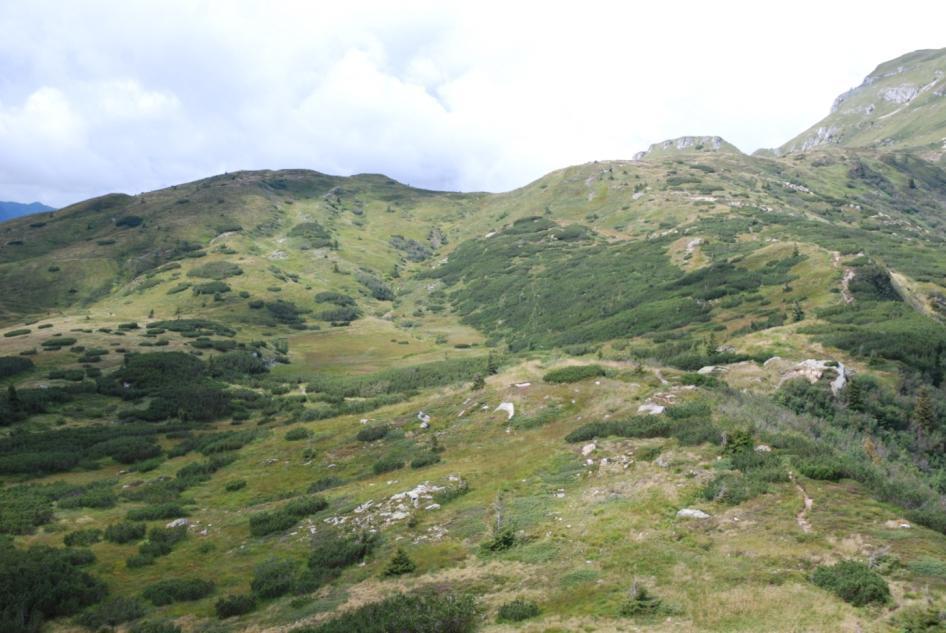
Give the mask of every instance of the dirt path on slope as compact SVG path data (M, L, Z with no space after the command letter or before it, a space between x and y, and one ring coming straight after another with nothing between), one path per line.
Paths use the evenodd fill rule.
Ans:
M796 522L804 533L810 533L812 529L808 516L813 507L813 499L807 493L803 486L797 480L794 474L790 474L790 479L802 496L803 500L803 504L802 508L796 515Z
M849 288L849 284L855 278L855 271L849 268L844 271L841 283L841 294L843 299L846 304L850 304L854 302L854 298Z

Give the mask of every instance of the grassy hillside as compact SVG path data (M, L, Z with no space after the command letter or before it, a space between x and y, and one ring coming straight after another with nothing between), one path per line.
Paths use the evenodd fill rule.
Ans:
M832 142L781 156L745 156L717 137L685 137L658 144L634 161L601 161L566 168L502 195L415 190L379 175L336 177L303 170L227 174L136 196L116 194L0 225L0 630L13 632L111 630L139 633L255 631L938 631L946 608L946 389L946 258L944 248L946 172L924 149L925 121L894 144ZM921 52L879 67L874 80L841 103L840 114L871 90L934 68L940 54Z

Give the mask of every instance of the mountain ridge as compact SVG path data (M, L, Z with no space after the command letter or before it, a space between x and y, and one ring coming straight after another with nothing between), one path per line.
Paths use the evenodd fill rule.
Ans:
M53 211L54 208L39 202L25 203L21 203L9 201L0 201L0 222L24 215L28 215L46 211Z

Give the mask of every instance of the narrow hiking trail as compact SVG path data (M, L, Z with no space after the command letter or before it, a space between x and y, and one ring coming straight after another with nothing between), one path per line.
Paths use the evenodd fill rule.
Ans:
M849 268L844 271L841 283L841 294L843 299L846 304L850 304L854 302L854 297L850 290L849 285L855 276L855 271Z
M797 480L792 472L790 479L802 496L803 500L803 505L801 509L796 515L796 522L804 533L810 533L812 529L808 516L813 507L813 499L807 493L803 486Z

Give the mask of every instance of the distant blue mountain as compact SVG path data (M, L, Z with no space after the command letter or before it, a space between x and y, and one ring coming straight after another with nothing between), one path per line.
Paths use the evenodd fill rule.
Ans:
M54 210L55 209L39 202L26 203L10 202L6 202L0 201L0 221L5 221L14 218L22 216L41 212Z

